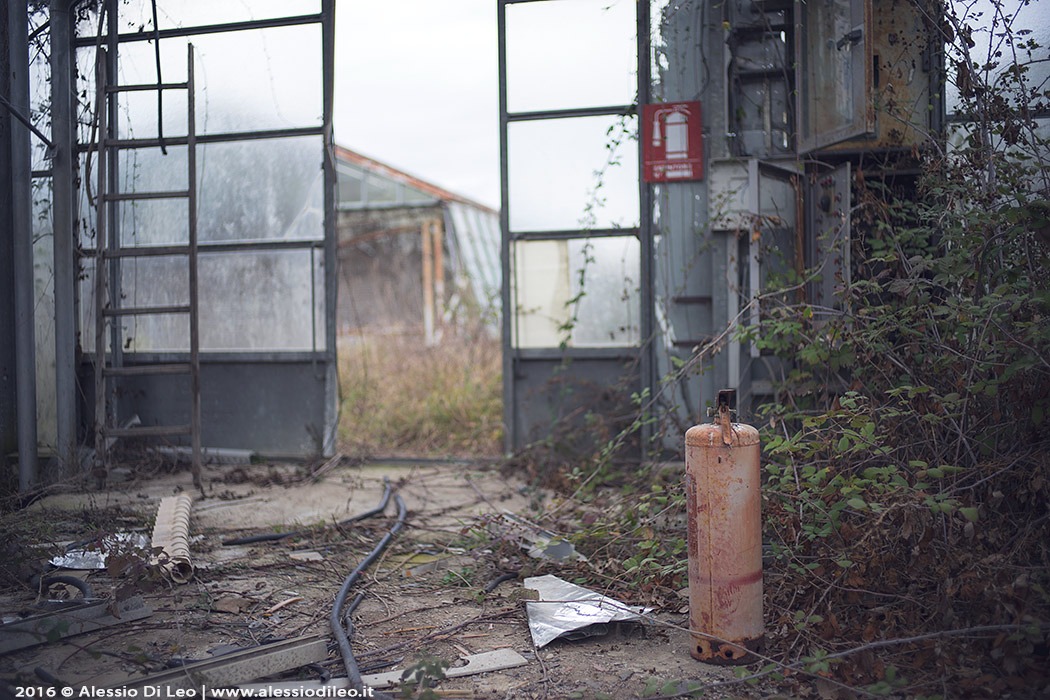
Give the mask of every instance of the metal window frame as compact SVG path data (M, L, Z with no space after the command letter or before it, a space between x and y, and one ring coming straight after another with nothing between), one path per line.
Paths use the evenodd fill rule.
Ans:
M226 132L197 135L199 145L309 136L321 137L322 152L324 225L322 237L292 240L259 240L204 243L199 248L201 254L300 249L321 252L324 264L324 349L317 349L317 332L312 333L313 351L262 350L249 352L201 351L201 361L208 364L251 363L255 366L301 364L311 369L324 393L317 411L322 417L321 451L326 455L334 452L338 410L336 314L337 310L336 171L332 122L334 99L334 40L335 0L321 0L321 12L247 21L166 29L154 32L119 33L113 11L100 43L110 49L111 61L116 61L116 48L125 43L160 39L307 25L321 26L322 114L319 124L303 127ZM62 128L55 132L57 152L51 175L64 186L56 188L54 201L56 252L56 319L59 462L68 472L73 468L76 436L76 373L73 359L77 332L75 276L76 267L75 192L72 188L79 154L98 149L97 143L78 144L75 128L76 109L71 100L53 99L52 121ZM77 48L98 46L99 37L75 36L67 0L51 0L54 32L51 60L55 95L67 95L75 70L74 54ZM147 148L160 146L160 138L107 141L107 146L126 148ZM186 145L187 137L164 137L163 145ZM127 360L146 359L156 354L128 354ZM159 250L143 247L141 255L158 254ZM119 264L121 255L110 258L110 264ZM187 353L160 353L174 358ZM311 282L317 266L311 264ZM319 321L313 304L314 323Z
M508 132L510 123L570 118L635 115L641 125L642 107L650 100L650 2L646 0L636 2L637 103L566 109L508 112L506 6L531 2L555 2L559 0L497 0L501 204L500 218L502 287L501 292L502 315L504 448L508 454L521 445L523 436L518 435L519 398L517 394L516 377L522 362L572 359L577 362L619 360L637 361L638 365L640 389L652 395L654 387L654 363L651 339L654 327L652 197L651 187L643 178L642 142L638 139L639 226L630 228L568 229L545 231L512 231L510 227L509 154ZM632 346L589 348L518 348L513 343L517 315L513 307L512 248L518 241L563 240L632 235L639 239L640 327L640 344ZM648 421L643 421L642 443L647 444L652 431Z

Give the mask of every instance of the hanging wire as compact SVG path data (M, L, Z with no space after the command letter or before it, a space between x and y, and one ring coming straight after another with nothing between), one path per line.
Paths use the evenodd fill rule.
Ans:
M157 81L158 115L158 138L162 154L167 156L167 151L164 139L163 128L163 94L161 66L161 59L159 45L159 32L156 0L151 0L153 25Z

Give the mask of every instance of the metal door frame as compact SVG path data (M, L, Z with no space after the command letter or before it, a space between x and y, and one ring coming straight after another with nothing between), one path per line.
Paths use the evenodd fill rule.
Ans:
M510 210L508 139L508 128L510 123L554 119L635 114L640 128L643 106L650 100L650 0L636 2L637 98L636 104L508 113L507 99L506 5L530 2L555 2L559 0L498 0L498 52L501 203L500 219L501 231L503 386L504 447L507 454L522 447L526 436L518 432L520 398L516 378L524 364L534 363L538 366L569 360L577 367L619 360L638 360L639 393L646 391L652 396L654 389L652 336L654 327L652 206L651 189L643 176L642 142L638 139L639 226L635 228L588 230L576 229L536 232L510 230ZM512 303L511 249L516 241L581 239L608 236L623 236L633 234L639 238L640 324L639 345L619 348L515 348L513 331L516 315ZM652 430L647 421L643 421L642 444L647 444Z

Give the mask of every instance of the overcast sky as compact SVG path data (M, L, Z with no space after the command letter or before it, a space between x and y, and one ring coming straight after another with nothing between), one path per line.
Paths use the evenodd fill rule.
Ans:
M492 0L403 0L396 2L340 0L337 5L335 109L335 137L338 144L358 151L441 186L494 207L499 207L499 160L496 3Z

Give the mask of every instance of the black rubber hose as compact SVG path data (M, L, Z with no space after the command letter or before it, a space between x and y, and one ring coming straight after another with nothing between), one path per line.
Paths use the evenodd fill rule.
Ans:
M62 575L50 575L41 579L41 586L44 591L51 585L58 583L71 585L77 588L81 593L83 598L93 598L94 596L92 587L85 581L74 576Z
M268 533L222 541L222 546L230 546L275 541L303 534L302 530L279 533ZM380 504L375 508L339 522L334 526L339 527L367 519L384 511L389 501L392 490L390 486L388 477L384 477L384 485L385 489Z
M504 574L498 577L488 584L484 590L485 594L491 593L502 583L506 581L514 580L518 578L518 574L514 573L507 573L509 574Z
M39 678L53 687L58 688L66 687L68 684L57 678L45 669L39 666L34 668L34 674Z
M371 552L357 566L345 579L335 599L329 621L332 632L338 644L344 662L349 686L360 692L364 691L363 681L350 645L350 637L353 633L353 625L348 620L345 630L342 623L342 610L350 590L363 571L369 567L385 550L393 538L404 525L407 513L404 502L400 495L395 495L395 501L398 510L397 521ZM371 696L382 700L391 698L389 696L377 693ZM356 606L360 599L356 599L354 605Z

